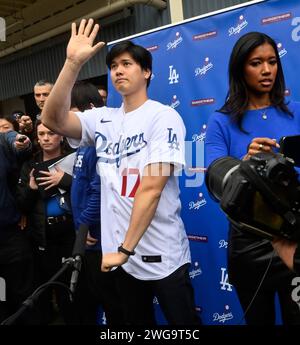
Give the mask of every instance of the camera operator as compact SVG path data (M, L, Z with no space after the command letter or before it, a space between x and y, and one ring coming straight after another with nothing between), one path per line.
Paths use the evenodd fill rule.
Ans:
M279 146L277 142L282 136L298 134L300 130L300 104L295 102L286 103L284 98L285 84L282 67L275 41L265 34L257 32L250 32L240 37L233 48L230 58L229 67L229 91L224 105L209 118L206 140L206 166L221 157L230 156L244 161L259 152L276 152ZM295 276L274 252L271 242L254 234L244 232L231 223L229 237L228 268L230 281L235 287L241 304L244 311L247 324L254 325L268 325L275 324L275 294L278 293L282 315L283 324L300 324L300 311L298 306L291 298L291 281Z

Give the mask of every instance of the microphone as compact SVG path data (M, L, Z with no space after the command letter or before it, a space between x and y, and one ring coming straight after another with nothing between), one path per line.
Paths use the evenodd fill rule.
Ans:
M70 285L70 290L74 293L76 288L80 271L81 270L82 260L85 254L86 240L89 228L86 224L81 224L77 233L75 243L73 249L72 255L73 259L73 271L71 276Z

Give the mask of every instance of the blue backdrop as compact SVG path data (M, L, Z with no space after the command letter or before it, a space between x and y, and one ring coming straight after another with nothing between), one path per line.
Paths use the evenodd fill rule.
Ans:
M178 25L160 28L156 31L135 36L132 40L150 50L153 56L153 75L149 91L149 97L175 108L182 115L187 131L187 166L183 175L180 179L182 207L182 215L190 241L192 256L192 265L190 273L195 290L196 304L204 324L214 324L219 325L243 323L242 318L243 314L236 296L234 289L228 280L226 260L227 246L227 221L218 204L211 200L204 184L204 175L200 168L205 166L203 155L208 117L223 104L228 89L227 76L227 67L231 49L239 37L249 31L262 31L273 37L277 43L285 74L287 87L287 96L300 101L300 85L297 75L300 52L300 0L269 0L220 13L183 22ZM108 105L113 106L120 106L121 100L112 87L109 80L109 92ZM157 305L157 314L160 323L164 323L163 317ZM276 322L280 322L279 315Z

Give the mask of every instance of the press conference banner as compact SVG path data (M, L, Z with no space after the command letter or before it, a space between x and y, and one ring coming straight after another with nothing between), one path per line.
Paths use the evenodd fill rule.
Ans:
M204 175L201 168L205 166L203 154L206 134L206 126L209 116L224 103L228 88L227 69L230 53L235 42L244 34L251 31L259 31L270 35L276 42L285 73L288 97L300 101L299 63L300 49L300 0L270 0L260 2L248 3L230 10L183 22L177 25L163 28L131 38L134 42L147 48L153 54L153 74L149 90L149 97L176 109L183 118L187 131L186 141L187 166L180 180L182 208L182 215L190 242L192 261L190 273L195 291L196 305L204 324L211 325L244 324L243 314L233 287L229 282L226 263L228 228L228 223L218 204L211 199L204 184ZM121 100L109 82L109 106L120 106ZM164 323L163 317L157 306L158 322ZM280 314L276 322L281 323ZM156 298L153 303L158 304Z

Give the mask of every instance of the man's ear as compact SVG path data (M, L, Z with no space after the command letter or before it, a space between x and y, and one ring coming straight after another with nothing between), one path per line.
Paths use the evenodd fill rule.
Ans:
M152 73L150 69L146 69L148 70L144 70L144 75L147 80L151 77L151 73Z

